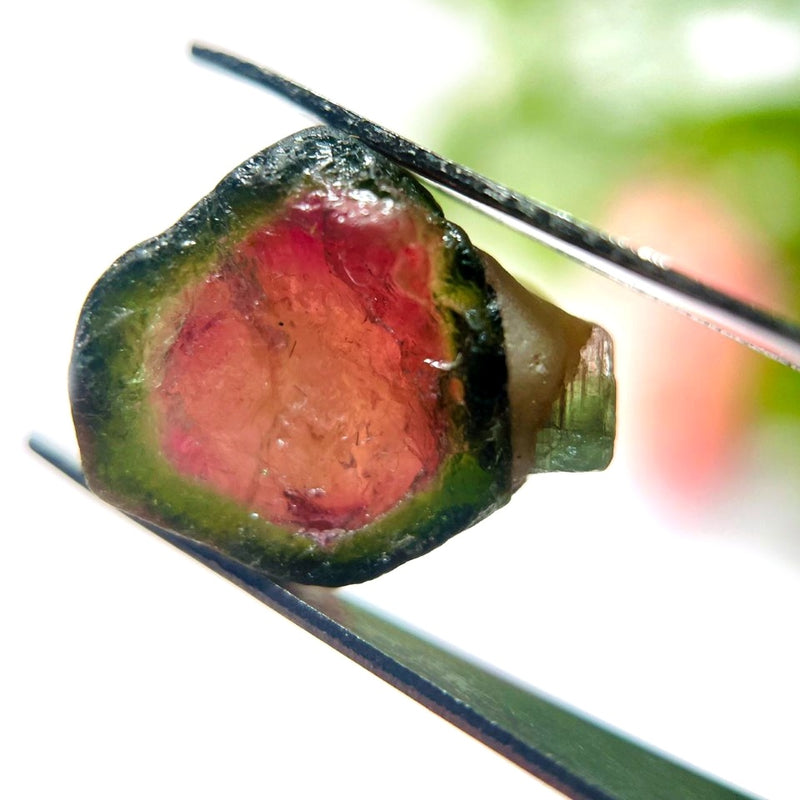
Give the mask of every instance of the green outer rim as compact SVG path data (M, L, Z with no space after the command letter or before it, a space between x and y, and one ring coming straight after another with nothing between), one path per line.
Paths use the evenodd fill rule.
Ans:
M462 230L446 221L434 199L415 179L353 138L325 127L298 133L253 156L234 171L169 230L127 252L100 278L88 297L79 320L70 372L70 395L86 479L96 493L127 512L214 547L277 578L323 585L339 585L367 580L432 549L508 501L510 494L510 446L506 367L500 314L493 292L486 282L479 256ZM159 452L144 372L148 333L165 303L214 268L220 252L243 237L301 187L315 183L370 190L423 211L427 223L441 229L444 256L432 291L460 359L453 373L465 383L465 407L452 405L451 437L463 443L443 463L433 483L376 520L326 546L253 515L243 506L176 472Z

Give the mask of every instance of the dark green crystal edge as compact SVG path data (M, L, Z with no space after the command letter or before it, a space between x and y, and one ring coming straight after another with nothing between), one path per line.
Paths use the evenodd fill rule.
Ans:
M244 563L261 568L277 578L323 585L337 585L367 580L435 547L506 502L510 494L510 449L506 369L499 309L475 251L463 231L446 221L432 196L409 175L347 135L322 127L299 133L248 159L170 229L124 254L96 284L85 303L78 326L70 372L70 395L84 469L92 490L123 510L215 547ZM434 293L457 349L464 356L453 372L465 385L466 406L452 421L456 436L463 439L463 448L445 460L433 484L368 525L324 547L311 538L270 523L196 481L180 476L160 454L148 401L144 371L146 335L164 300L209 272L226 246L239 240L313 176L323 183L369 190L424 209L429 222L441 226L450 262L441 266Z

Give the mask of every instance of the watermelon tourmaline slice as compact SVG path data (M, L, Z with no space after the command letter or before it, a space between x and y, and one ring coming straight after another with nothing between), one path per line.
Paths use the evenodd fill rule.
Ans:
M245 162L167 232L129 251L96 283L81 313L71 368L71 398L84 469L92 490L126 511L220 550L277 578L332 586L369 579L429 550L502 505L530 471L603 467L610 457L613 438L613 387L608 340L599 330L530 295L471 245L463 231L445 220L434 200L414 179L354 139L323 127L297 133Z

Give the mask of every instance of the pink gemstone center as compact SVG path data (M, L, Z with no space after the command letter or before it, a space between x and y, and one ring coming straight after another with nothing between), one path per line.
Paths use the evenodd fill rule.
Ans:
M159 418L163 453L178 471L203 482L274 523L312 532L358 529L391 508L434 476L446 451L446 422L442 405L443 365L451 356L431 294L432 262L441 247L441 233L418 214L372 196L338 197L312 194L295 201L282 217L258 228L222 260L213 274L184 294L176 331L173 325L152 398Z

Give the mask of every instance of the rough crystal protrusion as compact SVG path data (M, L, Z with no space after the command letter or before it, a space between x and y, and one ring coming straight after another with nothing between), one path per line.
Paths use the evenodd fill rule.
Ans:
M612 342L606 330L594 325L590 337L580 351L580 360L573 376L565 385L553 405L548 419L537 434L534 472L603 470L609 465L613 454L615 433L615 399L616 387L613 369Z

